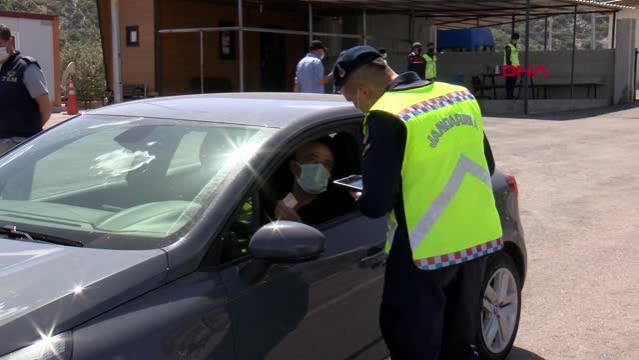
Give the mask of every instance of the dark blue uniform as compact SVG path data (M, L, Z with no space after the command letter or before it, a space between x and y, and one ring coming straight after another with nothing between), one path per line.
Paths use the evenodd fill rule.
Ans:
M18 52L10 57L0 68L0 138L21 137L29 137L36 134L42 130L42 124L41 115L37 103L30 95L28 90L24 84L24 75L25 71L29 65L34 64L39 67L37 63L34 59L21 56Z

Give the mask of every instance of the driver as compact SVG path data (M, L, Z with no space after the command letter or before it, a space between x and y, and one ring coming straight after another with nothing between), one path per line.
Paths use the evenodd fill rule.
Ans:
M354 206L354 199L347 191L335 186L330 182L335 165L335 160L330 138L326 138L307 143L298 149L289 163L288 167L294 178L290 193L276 203L273 213L276 219L295 221L311 225L318 224L343 214L345 210Z

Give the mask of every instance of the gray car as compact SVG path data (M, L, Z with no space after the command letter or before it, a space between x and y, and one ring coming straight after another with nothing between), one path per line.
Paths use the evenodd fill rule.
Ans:
M287 161L297 147L315 138L330 136L336 157L334 178L360 173L362 114L339 97L327 95L275 94L221 94L151 99L106 107L77 117L45 131L0 158L0 355L0 359L327 359L382 359L389 355L379 332L378 315L384 271L385 219L365 218L354 205L333 208L331 217L313 225L272 220L272 207L293 184ZM526 265L526 252L518 213L517 186L514 178L497 171L492 181L504 231L505 251L492 255L486 276L484 306L476 311L481 320L481 350L484 357L502 359L511 349L517 330Z

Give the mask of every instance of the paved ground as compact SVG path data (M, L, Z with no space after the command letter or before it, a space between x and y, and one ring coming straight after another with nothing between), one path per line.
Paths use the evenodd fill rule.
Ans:
M529 258L529 274L523 294L522 316L516 348L508 360L532 359L639 359L639 108L619 110L604 114L582 113L564 117L558 115L544 119L486 118L486 126L498 166L516 175L520 189L520 207L527 243Z

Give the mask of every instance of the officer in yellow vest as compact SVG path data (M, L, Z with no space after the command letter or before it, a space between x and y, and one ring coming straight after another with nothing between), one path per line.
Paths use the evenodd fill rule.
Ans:
M388 225L386 274L380 320L382 333L394 359L475 359L481 307L481 292L486 256L503 248L501 227L491 187L491 175L494 165L490 147L485 137L480 109L472 94L465 88L445 83L421 80L417 73L409 72L398 75L384 63L379 52L368 46L358 46L348 50L338 58L334 68L334 80L342 89L342 95L366 115L363 125L364 139L362 170L364 189L358 203L363 214L370 217L388 216Z
M520 66L517 44L520 37L518 33L513 33L511 37L511 41L507 44L504 50L504 65L515 66ZM506 91L507 99L514 99L514 90L517 80L517 76L507 76L505 82L506 80Z
M435 52L434 43L427 43L427 51L422 55L426 63L425 70L425 79L432 81L436 79L437 73L437 58Z
M379 49L378 47L378 51L382 56L385 64L388 65L387 55L387 51L384 47L380 47Z

